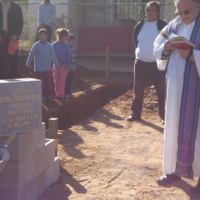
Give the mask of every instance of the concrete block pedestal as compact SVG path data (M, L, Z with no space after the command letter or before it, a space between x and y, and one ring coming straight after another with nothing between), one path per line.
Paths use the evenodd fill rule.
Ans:
M59 158L55 158L55 140L51 139L45 139L42 147L23 159L19 161L11 161L7 162L6 166L0 175L0 200L35 200L43 193L45 189L58 180L59 176Z
M43 193L46 188L58 180L59 176L59 159L55 157L55 139L45 139L45 124L41 122L42 117L41 106L41 81L34 79L16 79L12 80L0 81L0 90L1 94L0 101L0 110L3 115L0 115L0 145L3 146L10 135L15 132L19 133L8 148L11 157L0 174L0 200L35 200Z

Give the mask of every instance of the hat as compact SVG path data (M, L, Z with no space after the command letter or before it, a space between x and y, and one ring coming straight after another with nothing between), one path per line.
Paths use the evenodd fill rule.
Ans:
M13 55L14 55L16 51L19 47L18 42L17 40L10 40L8 48L8 54Z
M75 39L74 35L70 33L68 35L68 40L72 39L71 38Z

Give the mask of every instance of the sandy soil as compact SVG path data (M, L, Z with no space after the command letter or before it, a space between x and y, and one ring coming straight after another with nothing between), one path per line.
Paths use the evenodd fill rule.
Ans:
M108 99L108 103L86 120L70 128L59 131L59 138L58 155L60 159L60 177L58 181L47 189L43 195L37 200L135 200L199 200L200 196L193 195L190 191L191 186L195 185L197 180L192 181L186 179L175 182L171 185L164 187L158 186L155 181L162 174L163 126L158 115L158 105L156 95L147 96L150 92L150 88L146 88L142 119L138 122L127 122L126 119L130 113L130 108L133 96L132 90L127 91L125 94L114 99L112 98ZM72 92L80 92L85 93L85 90L94 86L105 84L105 74L98 72L91 72L83 67L79 67L75 74L75 78L73 83ZM33 70L28 70L24 67L27 56L27 52L20 52L20 62L19 77L34 77ZM51 112L54 107L64 105L73 108L73 100L66 102L53 100L52 103L43 103L43 110ZM118 82L122 80L126 81L127 85L131 86L132 74L111 74L110 81ZM53 78L51 79L52 96L53 98L54 92ZM77 109L72 112L78 112L81 108L76 105ZM75 120L70 124L76 124ZM89 110L90 106L86 105Z
M190 193L190 188L196 184L196 181L182 180L176 182L172 185L165 187L158 186L155 181L158 176L162 175L162 165L163 131L163 127L157 113L157 107L156 96L150 96L145 98L145 103L143 113L142 120L138 122L127 122L126 118L129 114L129 110L132 98L132 92L130 89L127 93L113 100L98 111L88 119L79 124L65 131L59 131L59 141L58 154L61 163L60 178L56 183L47 189L45 193L37 200L63 200L67 199L82 200L145 200L185 200L187 199L196 200L200 199L200 196L196 196Z

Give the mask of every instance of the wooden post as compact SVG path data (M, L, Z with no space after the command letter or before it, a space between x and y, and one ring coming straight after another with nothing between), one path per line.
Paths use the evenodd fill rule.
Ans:
M109 77L109 47L106 47L106 81L108 81Z
M47 138L51 139L55 139L55 156L57 156L58 139L58 134L57 136L58 128L58 118L50 118L49 121L49 131L47 133Z

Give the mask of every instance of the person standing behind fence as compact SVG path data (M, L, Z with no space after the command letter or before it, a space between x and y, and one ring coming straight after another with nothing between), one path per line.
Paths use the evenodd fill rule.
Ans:
M47 33L46 29L41 29L38 31L38 35L40 39L40 40L34 44L31 50L26 63L26 66L30 68L31 67L30 65L34 57L35 57L34 62L35 60L34 70L36 74L36 78L41 80L42 82L42 101L51 100L50 94L51 95L50 87L50 83L51 63L51 59L52 59L56 67L59 68L59 63L55 54L55 52L53 48L50 43L47 42L48 33Z
M62 28L56 30L56 37L57 41L53 43L53 47L55 51L56 55L61 67L59 68L61 69L57 70L54 65L53 70L55 87L55 97L60 100L64 98L65 94L65 82L68 71L69 73L70 55L70 48L68 43L66 43L68 39L68 32L66 29Z
M0 3L0 79L5 79L6 77L7 65L8 64L10 69L10 73L8 74L8 78L16 78L17 74L18 64L18 51L16 47L16 45L23 28L23 18L22 11L19 5L10 0L2 0ZM13 43L14 45L14 50L9 50L8 52L9 46L13 48Z
M127 117L127 121L135 121L141 119L141 115L143 103L143 97L147 79L150 78L154 85L156 89L157 94L159 103L159 114L162 120L164 120L165 93L165 72L160 72L157 68L156 60L153 54L153 45L154 41L158 34L158 31L162 29L167 23L159 19L160 10L159 3L155 1L150 1L152 2L147 3L145 9L146 16L146 20L143 20L136 25L134 29L134 44L136 48L135 50L134 83L134 97L131 108L131 116Z
M56 7L54 3L50 2L50 0L44 0L44 2L40 4L39 5L38 15L37 17L38 23L38 27L37 31L42 28L46 29L48 33L48 37L47 40L50 44L51 43L52 31L53 31L51 26L50 25L53 21L55 19L56 13ZM35 41L36 43L39 39L39 38L36 32L36 37Z
M68 39L68 43L70 47L70 61L69 68L70 70L68 74L67 75L66 81L65 84L65 92L66 98L72 97L74 95L69 91L71 90L71 86L73 81L74 73L75 69L77 68L76 63L74 51L74 48L73 47L75 42L75 38L73 34L70 33Z

